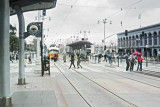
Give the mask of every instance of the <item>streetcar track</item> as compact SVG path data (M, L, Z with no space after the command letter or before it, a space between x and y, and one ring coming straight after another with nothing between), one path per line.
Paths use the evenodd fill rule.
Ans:
M152 77L156 77L160 78L160 76L150 74L146 73L136 72L132 71L137 74L141 74L141 78L142 77L147 78L153 80L160 81L160 80L151 78L149 78L150 75ZM104 66L111 68L109 69L116 68L118 67L116 65L110 66L106 65ZM156 71L149 70L145 70L145 69L142 71L154 72ZM119 67L117 68L122 68L125 69L123 67ZM147 77L143 75L147 75L148 77ZM121 71L123 70L119 70L117 71ZM136 75L139 76L140 76L140 75ZM92 62L92 64L93 64L93 63Z
M160 88L159 86L157 86L143 82L138 80L132 79L128 77L117 74L116 74L112 72L106 72L108 73L119 76L120 77L121 77L134 81L147 85L157 88ZM89 67L93 67L94 69L101 70L107 70L102 68L100 69L99 69L96 67L86 65Z
M145 73L137 72L133 72L135 73L142 74L140 75L145 75L149 76L156 77L160 78L160 76L152 74ZM107 64L107 67L112 68L117 68L117 67L116 65L108 66ZM154 72L155 72L155 71L144 69L143 70L143 71ZM151 78L142 76L145 78L147 78L151 79ZM154 79L151 80L153 80L160 81L160 80ZM118 67L119 68L124 68L122 67ZM117 71L121 71L123 70L119 70ZM139 74L138 76L140 76ZM93 64L93 63L92 62L92 64ZM105 66L106 66L106 65L105 64Z
M55 63L54 64L61 73L69 83L74 89L78 94L86 103L89 107L92 107L89 103L83 96L72 83L65 75Z
M126 100L115 93L106 88L93 80L86 76L74 69L71 70L73 70L80 75L84 77L98 86L107 91L118 98L130 105L135 107L139 107L137 105L133 103ZM70 67L68 65L64 64L65 66Z

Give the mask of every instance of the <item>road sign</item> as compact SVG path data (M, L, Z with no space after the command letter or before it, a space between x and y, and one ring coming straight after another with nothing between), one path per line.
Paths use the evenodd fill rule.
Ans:
M41 37L42 35L43 23L41 22L33 22L29 24L28 23L27 30L27 31L29 35L33 35L37 37Z

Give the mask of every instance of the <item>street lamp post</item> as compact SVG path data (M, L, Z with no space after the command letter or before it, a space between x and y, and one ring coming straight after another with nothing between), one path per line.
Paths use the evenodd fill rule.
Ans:
M103 18L102 22L104 25L104 37L103 42L104 46L103 47L104 49L105 43L105 38L106 40L105 33L105 24L107 23L107 19L105 18L104 20ZM99 24L101 21L98 21L98 25ZM110 20L110 24L113 24L111 22Z
M147 43L146 48L146 67L148 67L148 61L147 57L148 55L148 51L149 45Z
M90 33L90 31L80 31L80 33L84 32L84 40L86 40L86 37L87 33Z

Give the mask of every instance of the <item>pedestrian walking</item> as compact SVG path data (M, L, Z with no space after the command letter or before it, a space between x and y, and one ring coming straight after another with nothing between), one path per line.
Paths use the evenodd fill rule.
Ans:
M98 63L100 63L101 62L102 54L98 54Z
M11 54L10 56L10 60L13 64L13 59Z
M32 63L31 59L31 55L29 55L28 59L30 65Z
M112 62L116 63L116 58L117 56L113 54L112 58Z
M126 53L125 57L126 61L126 70L127 72L130 66L130 62L129 57Z
M72 65L73 65L75 69L74 60L74 54L71 55L71 60L69 61L71 61L69 69L70 69Z
M67 54L63 53L63 61L66 62L66 55Z
M138 63L137 68L137 72L138 70L142 71L142 63L143 59L140 54L137 59Z
M112 54L109 54L108 57L109 63L112 64Z
M77 70L80 66L82 69L82 66L80 65L81 61L81 57L78 53L77 56Z

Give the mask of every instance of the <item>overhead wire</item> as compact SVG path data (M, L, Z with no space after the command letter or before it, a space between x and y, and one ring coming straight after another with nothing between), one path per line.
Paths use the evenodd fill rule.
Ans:
M62 5L62 6L70 6L71 8L67 15L65 16L64 20L62 21L62 26L60 26L59 30L58 30L58 33L61 28L63 27L64 23L68 18L72 10L73 10L73 7L78 7L81 8L81 7L87 7L87 8L109 8L109 7L97 7L97 6L83 6L83 5L75 6L76 3L78 0L75 0L75 2L73 4L60 4L59 2L58 5ZM128 5L128 6L125 7L120 9L120 10L117 11L110 15L111 15L105 18L110 18L120 13L125 9L131 9L129 7L132 7L143 1L143 0L139 0L133 3ZM110 35L109 37L113 36L113 35ZM114 34L115 35L115 34Z
M77 5L73 7L78 8L84 7L85 9L85 7L88 8L109 8L111 7L100 6L102 7L98 6L94 6L84 5ZM65 6L69 6L70 7L72 5L68 4L63 4L57 3L57 5Z
M118 14L119 13L123 11L123 9L128 9L128 7L131 7L143 1L144 0L138 0L140 1L136 1L136 2L129 5L123 8L122 8L114 13L107 17L105 18L109 18L113 16Z
M140 1L136 1L136 2L129 5L123 8L120 9L122 10L117 11L111 15L106 18L108 18L112 17L123 11L123 9L128 9L126 8L131 7L143 1L144 0L138 0ZM113 33L113 34L105 38L106 39L111 37L115 35L116 34L118 33ZM122 26L122 22L121 20L121 24Z
M71 7L70 12L69 10L68 15L67 13L63 21L62 20L62 24L58 30L58 33L63 26L65 21L66 21L70 14L72 10L72 9L75 5L78 0L74 0L76 1L71 5L70 4Z

